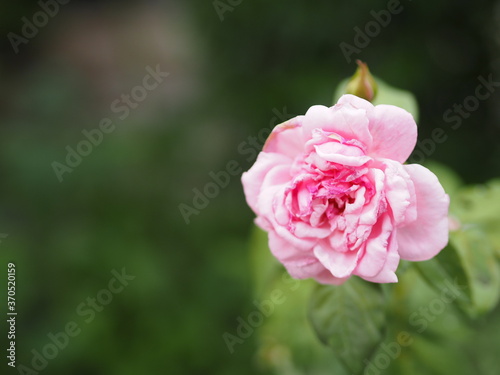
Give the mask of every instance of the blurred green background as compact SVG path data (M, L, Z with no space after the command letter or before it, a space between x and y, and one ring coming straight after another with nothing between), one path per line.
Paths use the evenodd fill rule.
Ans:
M30 21L41 5L25 0L0 4L1 56L0 198L0 232L9 235L0 243L0 311L4 312L8 261L17 263L17 362L30 367L34 349L40 351L50 340L48 334L62 331L67 322L76 321L81 330L40 373L53 374L257 374L255 334L229 354L221 334L236 332L238 316L247 316L254 308L248 245L253 216L244 199L239 176L231 176L230 183L186 224L178 208L183 203L192 206L194 188L202 190L211 180L210 173L225 170L228 161L234 160L245 170L252 166L251 154L238 152L239 145L270 126L277 111L297 116L315 104L329 105L337 82L355 72L355 61L347 63L338 45L343 42L353 44L354 27L363 28L373 17L369 11L387 9L387 1L331 2L243 1L224 12L222 22L212 1L69 1L15 53L7 35L12 32L20 35L25 16ZM483 183L500 172L500 92L495 92L455 130L442 120L444 112L474 93L480 75L500 80L500 1L450 1L416 2L402 0L403 9L360 53L352 56L367 61L373 73L392 85L415 93L420 106L419 139L428 138L435 127L445 128L449 140L437 146L431 158L453 168L466 183ZM81 130L97 129L102 118L111 118L117 127L59 183L52 166L53 161L64 163L68 145L74 148L85 138ZM76 308L108 286L113 271L124 268L136 278L87 324ZM142 82L149 65L171 74L121 121L110 105ZM3 354L7 346L5 321L0 339ZM18 373L7 366L2 355L1 373Z

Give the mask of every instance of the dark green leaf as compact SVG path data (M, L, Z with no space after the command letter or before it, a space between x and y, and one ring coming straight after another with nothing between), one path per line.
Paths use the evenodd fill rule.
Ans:
M494 249L496 256L500 258L500 232L498 229L500 226L500 180L493 180L483 185L477 185L463 188L451 201L450 212L457 217L460 223L464 226L480 224L483 231L490 241Z
M488 312L495 307L498 302L500 295L500 272L499 267L494 255L491 243L479 226L462 229L451 234L450 240L456 249L468 278L468 284L471 290L472 304L470 312L473 316Z
M494 255L492 245L478 224L463 228L450 234L450 244L434 258L428 261L415 263L416 267L427 282L438 291L449 289L451 284L461 286L452 288L457 302L460 308L472 317L486 313L495 307L500 297L500 270Z
M469 286L469 280L459 254L456 249L451 243L435 257L427 261L414 263L416 268L431 287L438 292L441 292L449 288L449 283L457 283L460 285L467 285L467 287L461 290L460 293L455 293L456 301L464 305L470 304L472 299L471 296L471 289Z
M348 369L355 374L361 374L368 360L383 338L385 322L385 302L383 294L378 285L371 284L358 278L352 278L340 286L318 286L313 292L309 310L309 318L318 336L322 342L332 348L337 357L341 360Z
M312 280L296 280L291 278L286 271L273 256L268 247L268 234L255 226L251 240L251 255L254 278L254 305L258 311L258 306L267 306L268 311L263 318L262 324L255 328L258 347L257 359L260 366L278 375L317 375L331 373L342 375L347 375L338 360L317 339L307 320L307 303L310 297L310 293L317 283Z

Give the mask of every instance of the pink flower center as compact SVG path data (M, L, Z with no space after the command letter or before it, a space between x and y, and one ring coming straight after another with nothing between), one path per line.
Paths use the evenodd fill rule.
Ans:
M363 206L375 194L373 184L367 176L368 168L364 167L348 167L328 162L327 170L320 169L315 165L303 160L301 170L285 190L285 205L288 211L289 219L288 229L294 233L297 222L303 222L317 228L325 227L331 230L338 217L343 215L348 207Z

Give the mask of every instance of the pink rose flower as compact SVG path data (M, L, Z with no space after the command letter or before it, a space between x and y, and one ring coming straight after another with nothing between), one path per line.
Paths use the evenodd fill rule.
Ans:
M415 146L417 138L417 127L411 114L400 108L389 105L374 106L369 102L352 95L344 95L334 107L312 106L304 116L298 116L274 128L255 163L241 178L248 204L257 215L256 223L269 233L269 246L272 253L286 268L291 276L299 279L312 278L324 284L340 284L353 275L378 283L397 282L396 270L400 259L422 261L434 257L448 243L448 214L449 198L435 175L419 164L403 165Z

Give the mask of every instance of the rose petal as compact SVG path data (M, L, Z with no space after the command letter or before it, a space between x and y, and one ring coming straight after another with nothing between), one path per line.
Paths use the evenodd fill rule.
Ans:
M337 163L342 165L351 166L360 166L368 162L371 158L365 155L363 151L357 147L339 143L339 142L332 141L324 144L314 146L316 153L322 158L327 161Z
M310 278L315 276L324 271L324 268L318 260L313 255L312 251L307 252L295 247L286 240L273 231L269 231L269 247L273 255L284 265L291 276L300 279Z
M410 176L414 184L416 197L417 213L417 217L415 221L398 229L398 235L399 253L402 259L414 261L420 261L427 260L435 256L441 250L445 247L448 241L448 216L449 198L435 175L423 166L415 164L403 166Z
M278 207L283 203L283 197L285 186L272 186L262 190L259 198L258 205L261 216L265 217L272 227L275 232L291 246L303 250L309 250L319 241L315 238L300 238L291 233L288 227L279 224L276 219L276 212L282 209Z
M271 170L276 167L286 165L290 163L290 159L285 156L278 154L261 152L258 157L254 165L246 172L242 174L242 182L246 199L248 204L257 215L259 215L258 205L257 205L262 185L264 179Z
M360 109L364 109L368 115L372 112L375 107L368 101L357 96L349 94L345 94L338 99L337 105L349 105L355 108Z
M389 216L387 215L381 218L373 228L368 239L366 240L363 254L359 261L354 273L364 278L367 277L375 277L382 269L387 261L389 239L393 230L393 226Z
M384 162L386 166L385 171L385 193L388 205L391 209L394 220L396 226L409 224L415 220L417 216L417 210L414 185L410 177L401 164L390 160L385 160Z
M331 231L328 224L326 224L320 227L314 227L309 224L302 221L297 221L294 225L294 235L301 238L310 238L312 237L320 239L324 238L330 235Z
M359 256L359 252L355 251L350 251L342 252L336 251L328 246L325 246L325 242L321 242L316 246L314 248L314 254L323 265L327 269L331 272L334 277L340 278L349 277L356 266Z
M363 207L357 219L357 225L358 229L356 231L359 237L364 230L365 226L373 226L385 209L383 203L385 198L384 185L383 187L384 176L383 171L376 169L370 169L367 175L372 185L367 187L372 190L372 197ZM354 231L354 228L350 229ZM352 219L353 223L354 219Z
M321 129L325 131L333 132L343 137L347 140L356 140L360 142L368 148L371 144L372 140L368 127L368 118L364 109L358 109L348 105L338 105L328 108L324 106L317 105L311 107L307 112L303 120L303 131L306 139L310 139L314 129Z
M325 268L322 272L315 276L315 280L322 284L335 285L340 285L347 281L350 277L339 278L335 277L331 274L331 272L326 269Z
M387 256L386 261L381 271L377 275L370 277L362 276L365 280L376 283L394 283L398 281L397 274L396 276L395 272L399 264L400 257L398 253L398 243L397 243L394 231L389 239L389 243Z
M305 142L303 138L302 127L303 116L298 116L278 125L277 125L269 136L264 145L263 150L264 152L277 153L281 155L285 155L293 159L303 151Z
M392 105L378 105L370 115L369 130L373 139L371 146L368 153L371 157L387 158L398 161L402 163L406 161L416 145L417 137L417 127L412 115L403 109Z

